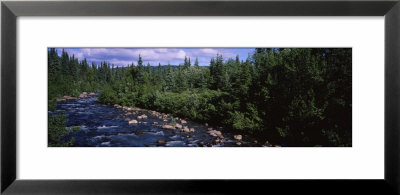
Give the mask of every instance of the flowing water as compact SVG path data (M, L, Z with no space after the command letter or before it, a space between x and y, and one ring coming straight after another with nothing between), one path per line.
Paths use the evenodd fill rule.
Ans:
M66 111L68 119L67 127L79 126L80 130L71 133L67 139L74 137L75 141L73 146L82 147L144 147L148 146L152 147L161 146L184 147L211 146L226 146L230 147L237 146L237 141L233 139L233 135L222 130L223 139L213 136L208 132L210 127L190 121L182 125L194 129L194 132L183 132L179 129L168 130L161 127L165 125L171 124L171 116L165 121L160 117L148 110L130 111L115 108L111 106L103 104L97 102L97 95L91 97L74 100L69 100L57 103L57 110L54 112ZM138 120L138 124L129 124L126 118ZM137 117L144 114L149 118L139 120ZM251 146L251 143L242 142L240 146ZM130 115L125 115L128 113L134 113ZM180 119L175 122L179 123Z

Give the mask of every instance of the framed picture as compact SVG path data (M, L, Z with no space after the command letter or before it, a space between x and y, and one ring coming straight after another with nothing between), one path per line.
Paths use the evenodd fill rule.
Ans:
M8 194L71 194L102 193L106 194L179 193L255 193L267 189L286 194L302 192L314 194L325 192L329 194L371 192L395 194L400 192L399 178L398 67L400 8L399 1L267 1L260 1L56 1L5 1L1 3L1 70L2 74L1 127L1 192ZM92 16L88 17L67 17L63 16Z

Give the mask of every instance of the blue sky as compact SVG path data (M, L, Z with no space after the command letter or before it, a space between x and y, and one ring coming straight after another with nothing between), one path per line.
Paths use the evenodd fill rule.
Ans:
M64 48L70 55L74 54L79 60L87 59L90 64L94 61L97 65L103 61L106 61L117 66L125 66L132 63L137 64L139 54L141 55L145 65L148 63L153 66L158 65L158 62L165 66L169 63L173 65L183 64L185 56L190 57L193 65L197 56L200 65L204 66L209 64L211 58L216 56L218 53L223 55L224 60L230 58L234 58L239 55L240 60L246 60L248 56L252 54L255 48ZM56 48L60 56L63 48Z

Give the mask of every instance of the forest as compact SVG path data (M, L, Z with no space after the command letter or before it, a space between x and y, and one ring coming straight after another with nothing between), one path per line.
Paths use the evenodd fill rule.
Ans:
M186 57L181 64L159 64L155 66L144 64L141 55L137 62L122 67L113 65L106 61L99 64L90 63L85 59L78 59L63 50L60 56L55 48L48 48L48 94L49 110L56 110L56 99L65 96L77 97L83 92L99 92L98 101L105 104L137 107L171 114L171 115L226 129L233 132L259 138L267 138L272 142L287 146L338 146L347 147L352 146L352 48L255 48L253 53L245 60L226 58L219 54L211 58L208 66L200 66L198 60ZM57 115L49 115L49 138L56 142L64 133L58 128L64 124L66 119Z

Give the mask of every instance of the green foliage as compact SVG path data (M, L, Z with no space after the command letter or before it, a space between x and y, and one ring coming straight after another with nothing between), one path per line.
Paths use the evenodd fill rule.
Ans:
M63 147L72 146L74 142L73 136L70 140L66 141L65 138L71 132L66 128L67 118L65 114L66 113L58 113L60 114L55 114L51 116L49 114L48 121L48 146L51 147Z
M55 111L57 106L57 102L56 99L51 99L53 100L49 100L48 103L48 110L51 111Z
M117 100L116 92L108 85L106 85L103 90L99 95L98 97L98 101L104 103L115 103Z
M108 64L104 62L98 68L95 63L90 67L86 59L79 62L74 56L69 56L68 53L63 50L61 56L58 56L57 52L54 48L50 48L48 52L48 100L59 98L65 96L71 96L76 97L80 95L83 91L89 92L93 92L98 90L102 84L106 83L111 81L111 71Z

